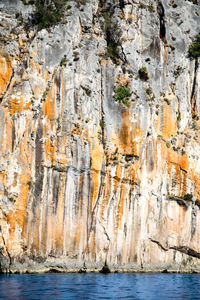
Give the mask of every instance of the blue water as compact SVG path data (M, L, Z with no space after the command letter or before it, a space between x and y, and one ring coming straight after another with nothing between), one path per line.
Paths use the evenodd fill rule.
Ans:
M156 299L160 300L171 299L189 299L193 300L200 299L200 274L126 274L96 274L92 273L88 274L54 274L50 274L32 275L28 274L22 275L0 275L0 299L29 300L51 300L68 299L72 300L77 299L81 300L88 299L94 300L99 299L126 299L130 300L135 299L147 300Z

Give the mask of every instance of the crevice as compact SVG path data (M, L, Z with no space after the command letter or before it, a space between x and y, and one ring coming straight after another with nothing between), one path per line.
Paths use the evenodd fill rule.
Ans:
M200 259L200 253L191 248L187 246L172 246L168 248L171 249L172 249L188 255L189 256L194 257Z
M149 238L151 242L156 243L162 250L167 251L169 250L169 248L165 248L160 242L151 238Z
M105 261L105 263L103 267L99 272L105 274L111 273L111 272L107 264L107 261Z
M3 94L0 98L0 103L2 103L4 98L6 95L10 87L12 80L14 77L14 70L11 75L10 79L6 88L6 89Z
M119 5L121 10L123 10L125 6L124 0L119 0Z
M197 212L198 208L195 204L195 202L192 206L191 219L191 239L192 239L196 231L197 221Z
M100 200L103 190L104 184L103 185L104 179L104 178L102 175L100 178L100 184L99 188L98 193L95 204L94 203L94 207L91 212L91 223L89 233L93 231L92 230L96 227L94 225L94 221L96 221L96 218L94 218L96 209L97 209L99 204Z
M198 59L198 57L195 58L194 74L193 82L192 87L191 96L190 101L192 109L195 113L196 110L196 104L195 93L197 81L197 73L199 64Z
M123 46L121 44L121 50L122 56L121 54L121 59L124 64L128 64L128 62L126 58L126 55L123 50Z
M160 40L161 38L163 42L166 43L167 43L166 37L166 33L165 18L165 13L163 5L161 1L158 1L157 7L157 11L159 16L160 24Z
M14 150L15 142L16 138L15 125L15 118L13 118L12 127L12 153Z
M160 273L168 273L168 271L169 270L165 269Z
M104 21L102 25L101 24L101 28L105 36L105 39L107 43L107 58L110 58L114 64L118 63L119 59L121 59L119 51L119 47L121 43L120 40L121 31L117 21L113 18L116 6L109 3L103 1L102 5L99 6L99 11L98 13L99 17L103 17ZM117 7L119 7L119 4L117 4ZM123 3L121 3L122 5L123 7Z
M101 96L101 118L100 123L101 121L100 125L102 133L102 143L104 152L105 154L105 119L104 114L103 101L104 97L103 92L103 81L102 70L102 66L101 68L101 92L100 90Z
M110 245L110 239L105 227L100 221L98 218L99 223L102 227L104 231L104 233Z
M187 211L188 207L189 207L194 204L197 208L198 209L200 209L200 204L198 200L185 200L184 197L172 196L168 195L166 198L166 200L172 201L176 201L178 205L179 205L186 209Z
M59 269L53 267L49 269L48 272L49 273L62 273L63 271Z
M149 238L151 242L156 243L160 248L166 252L167 251L171 250L175 250L182 253L186 254L186 255L200 259L200 253L191 248L187 246L170 246L167 248L166 248L158 241L151 238Z
M84 261L83 266L78 272L79 273L86 273L87 269L85 262Z
M93 169L87 168L82 168L78 169L74 167L69 167L69 166L65 168L61 168L54 166L47 166L43 164L42 163L42 168L51 169L56 171L60 173L67 173L69 169L73 169L73 170L77 175L88 172L100 173L102 177L103 176L106 176L106 171L99 170L92 168ZM133 185L137 185L137 182L135 182L130 178L124 179L126 178L121 179L121 178L117 176L113 176L109 175L112 179L117 181L118 182L122 182L124 184ZM106 149L105 151L105 156L106 154Z
M108 245L106 249L104 250L106 250L106 254L105 263L103 267L100 272L103 273L109 273L111 272L107 264L107 260L108 252L110 247L110 243L111 241L109 236L104 225L101 223L99 219L98 220L99 224L101 225L104 231L104 233L107 239L108 243Z
M79 15L79 20L80 30L81 34L83 30L81 29L83 28L80 16Z
M167 200L172 201L176 201L178 205L182 206L183 208L187 210L190 205L191 202L188 201L178 197L174 196L169 196L168 195Z
M3 235L2 228L0 225L0 231L2 238L4 246L6 250L7 255L9 260L9 264L8 268L7 273L10 273L10 268L12 263L12 259L7 247L6 244L4 236Z

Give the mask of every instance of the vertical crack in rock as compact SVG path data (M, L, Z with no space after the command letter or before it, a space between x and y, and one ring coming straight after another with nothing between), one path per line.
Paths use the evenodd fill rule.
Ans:
M57 72L55 74L55 78L53 74L52 81L54 78L54 80L56 87L56 109L58 110L58 114L56 119L57 123L57 133L61 133L62 123L62 121L60 117L58 116L62 115L61 99L62 87L61 79L63 75L63 70L62 68ZM58 148L60 144L60 139L58 138L57 140L58 144Z
M42 164L43 152L43 147L41 141L43 134L43 132L42 125L39 123L36 133L35 142L35 179L34 194L32 206L32 211L35 218L36 216L36 210L40 200L43 183L44 175L44 168Z
M192 206L191 219L191 239L192 239L196 231L197 219L197 209L198 209L196 205L195 204L194 202Z
M124 64L128 64L128 62L126 58L126 54L124 52L122 44L120 47L121 47L121 55L122 53L121 57L120 57L123 63Z
M164 8L161 1L158 1L157 10L159 16L160 24L160 38L164 41L162 42L166 42L166 34L165 19L165 13Z
M106 254L105 262L103 268L99 271L102 273L110 273L110 270L107 264L107 257L110 245L110 243L111 241L109 236L104 225L103 226L102 222L100 222L99 218L98 221L101 226L102 226L104 233L105 237L106 236L108 243L108 245L106 249L105 248Z
M125 6L124 0L119 0L119 5L121 10L123 10L123 9Z
M16 139L15 126L15 116L13 116L12 119L12 153L14 151L15 139Z
M103 184L104 180L104 177L101 173L101 177L100 177L101 179L99 188L97 198L93 209L91 213L91 223L89 232L91 232L93 230L94 226L95 216L94 218L96 210L98 209L101 196L103 191L104 183Z
M2 262L2 261L4 257L2 250L3 250L3 247L0 247L0 274L3 273Z
M4 97L6 96L8 91L9 91L10 86L15 74L13 69L12 71L12 75L11 73L10 79L7 85L6 89L3 94L0 98L0 103L3 102Z
M118 22L116 22L114 18L115 6L111 6L113 5L110 3L106 3L106 5L104 9L102 11L104 20L104 24L102 27L103 30L105 35L105 39L107 43L107 56L110 57L110 58L114 64L117 64L118 59L121 59L121 57L119 52L119 48L118 48L120 44L119 42L120 36L120 31L119 29Z
M88 188L87 191L88 189L87 200L87 216L86 220L87 234L87 238L86 249L88 250L88 244L90 233L89 223L90 209L90 190L91 186L90 179L90 169L87 173L88 180L87 181ZM91 160L90 162L90 168L91 166ZM86 252L87 252L87 251L83 251Z
M196 99L195 95L197 82L197 74L199 65L198 58L197 56L195 59L194 74L193 82L192 86L191 97L191 101L190 99L192 109L195 111L196 109Z
M149 238L151 242L156 243L161 249L165 251L174 250L178 251L187 255L193 257L200 259L200 253L191 248L187 246L170 246L167 248L166 248L158 241L151 238Z
M56 170L54 170L52 175L53 179L53 187L52 185L53 191L53 211L56 216L58 204L59 198L59 187L60 175L58 171Z
M103 81L102 66L101 69L101 118L100 122L102 123L100 123L102 134L102 146L103 144L104 154L105 152L105 121L104 114L103 101L104 97L103 90Z
M0 227L0 231L2 238L4 246L6 250L7 255L9 260L9 264L7 272L10 273L10 268L12 263L12 259L10 254L8 250L8 246L7 248L5 240L3 233L1 225ZM1 268L1 261L0 263L0 270Z
M107 232L105 226L101 223L103 222L100 222L99 218L98 221L100 225L101 225L104 231L104 233L109 243L110 246L110 238ZM109 247L108 246L108 248L109 248ZM107 251L108 251L108 250L107 249Z

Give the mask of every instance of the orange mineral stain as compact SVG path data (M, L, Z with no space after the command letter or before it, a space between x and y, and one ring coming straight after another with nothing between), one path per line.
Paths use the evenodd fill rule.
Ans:
M12 59L8 56L7 55L3 56L4 55L0 54L0 97L4 94L11 78L12 74Z

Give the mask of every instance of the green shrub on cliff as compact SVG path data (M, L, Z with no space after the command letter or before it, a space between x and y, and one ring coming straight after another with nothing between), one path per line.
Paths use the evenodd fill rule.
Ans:
M63 14L65 9L65 7L67 0L53 0L49 1L43 0L37 0L35 4L36 8L36 12L35 16L36 22L38 25L38 29L40 30L44 28L49 27L55 24L60 22L62 19Z
M200 57L200 34L198 34L195 39L194 41L190 46L188 51L190 59L191 58L195 58Z
M121 103L121 102L127 106L131 105L129 103L129 98L131 94L130 90L128 89L130 88L125 87L120 85L120 86L115 89L115 93L114 97L115 101L117 101Z
M107 44L107 54L116 64L116 59L119 58L119 54L118 45L119 47L121 43L119 39L120 33L118 24L115 21L114 22L110 13L106 11L106 12L103 13L104 23L104 28Z
M58 23L61 22L63 16L66 9L70 8L70 6L65 7L68 0L34 0L36 1L28 0L20 0L22 1L24 5L32 5L34 4L36 8L33 20L38 25L38 29L41 30L41 29L49 27Z

